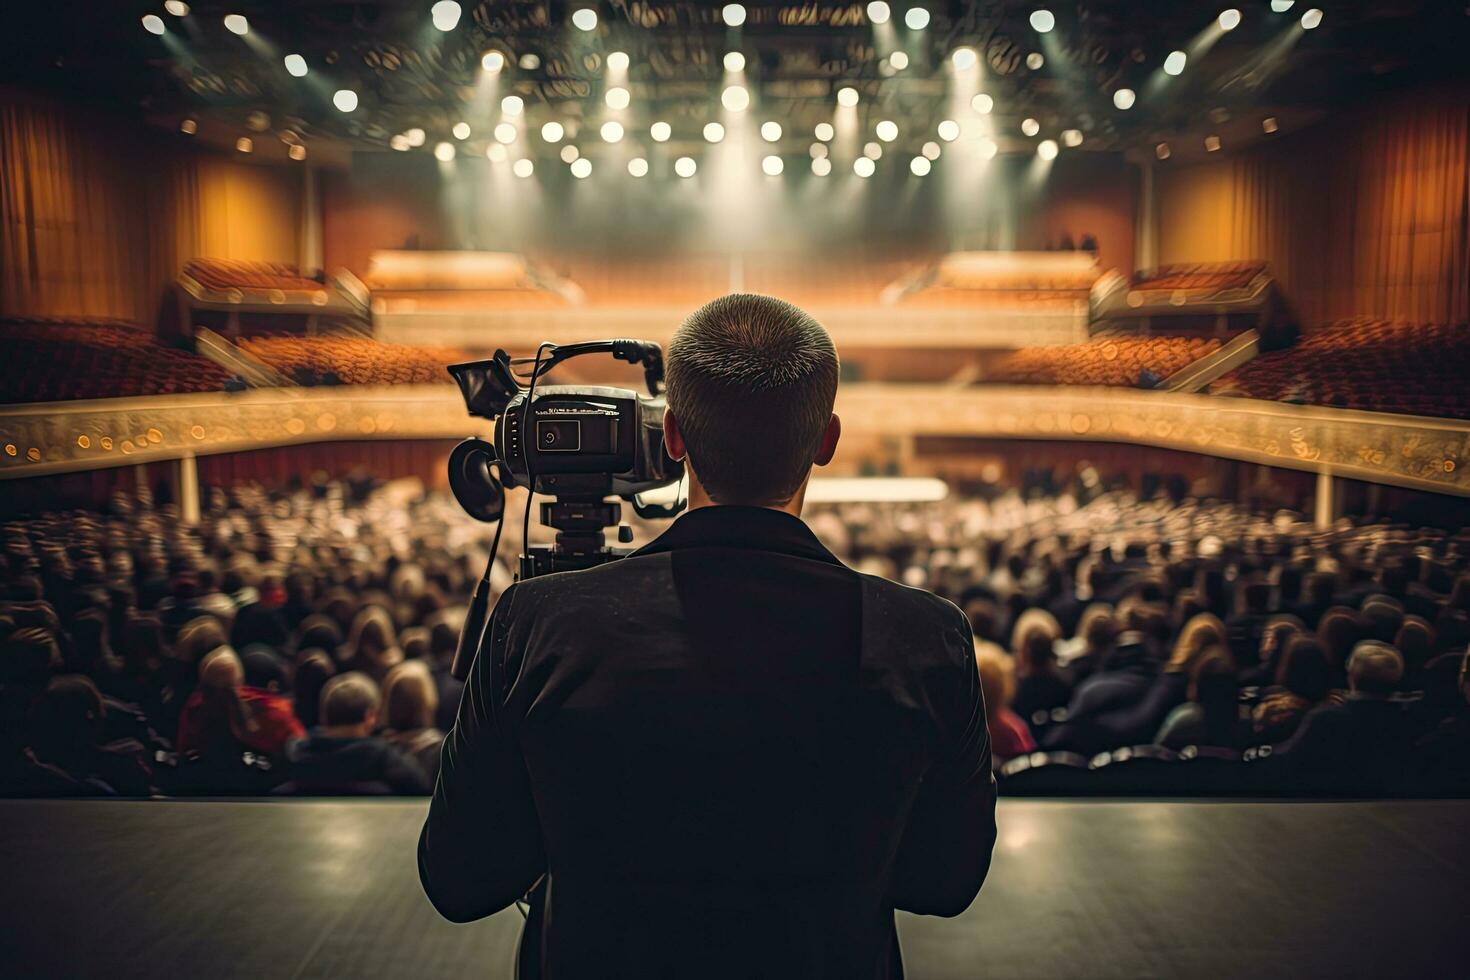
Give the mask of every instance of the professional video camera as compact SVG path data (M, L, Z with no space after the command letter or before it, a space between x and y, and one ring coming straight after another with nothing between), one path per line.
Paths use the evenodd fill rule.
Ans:
M494 443L471 437L455 448L449 460L449 484L459 503L473 517L484 522L504 522L504 488L521 486L555 499L540 503L540 522L556 530L555 545L528 545L519 559L519 578L591 567L623 556L630 549L607 546L605 528L619 524L619 543L631 542L631 528L621 524L621 503L606 499L614 495L630 502L641 518L671 518L685 506L682 500L666 507L642 502L637 495L680 481L684 466L669 458L663 447L663 354L658 343L619 339L564 345L542 344L534 358L512 358L498 349L493 358L449 366L471 415L494 420ZM643 368L648 396L621 387L538 385L541 377L569 358L601 352ZM489 566L474 595L452 671L461 678L467 674L483 629L489 590ZM498 527L489 560L492 567L501 532ZM529 530L530 494L522 526ZM530 365L529 376L518 375L516 368Z

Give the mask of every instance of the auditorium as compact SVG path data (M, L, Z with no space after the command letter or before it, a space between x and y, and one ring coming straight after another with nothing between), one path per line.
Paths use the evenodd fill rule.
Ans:
M826 978L1451 977L1470 960L1470 5L1449 0L906 0L723 3L716 0L17 0L0 31L0 702L0 974L16 977Z

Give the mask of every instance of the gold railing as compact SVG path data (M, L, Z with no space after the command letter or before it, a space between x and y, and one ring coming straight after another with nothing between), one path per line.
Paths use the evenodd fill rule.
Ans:
M1154 446L1470 497L1470 422L1296 405L1205 395L1114 388L983 386L955 389L929 384L854 383L841 388L837 407L849 432L885 435L938 435L1030 440L1082 440ZM16 478L183 457L334 440L456 438L487 430L486 422L467 418L457 390L450 384L279 389L100 400L0 407L0 478Z

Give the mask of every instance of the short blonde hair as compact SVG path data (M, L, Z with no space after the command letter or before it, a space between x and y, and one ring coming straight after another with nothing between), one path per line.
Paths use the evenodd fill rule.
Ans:
M381 705L381 695L378 685L366 674L359 671L351 671L332 678L322 688L320 703L320 723L326 726L350 725L361 724L378 713Z
M1356 644L1347 663L1347 672L1352 690L1373 694L1388 694L1398 687L1404 673L1404 661L1398 650L1386 643L1375 640L1364 640Z
M388 672L384 686L387 727L399 731L406 731L431 727L438 707L439 698L431 673L423 661L409 660L396 665Z

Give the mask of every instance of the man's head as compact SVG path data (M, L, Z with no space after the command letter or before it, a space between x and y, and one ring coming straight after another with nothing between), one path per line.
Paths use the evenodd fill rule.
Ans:
M371 733L376 725L381 703L381 695L377 684L366 673L351 671L333 678L324 685L321 695L319 722L323 727L353 730L354 734L365 736Z
M1394 692L1403 677L1404 665L1399 652L1389 645L1378 640L1363 640L1355 646L1347 664L1347 671L1351 690L1360 694L1375 697L1386 697Z
M668 412L665 421L666 443L672 457L685 458L692 477L714 503L766 506L787 504L800 494L813 464L824 465L834 454L841 427L832 412L838 381L838 358L830 337L819 323L793 305L764 295L732 294L706 304L688 317L670 342L666 361Z

